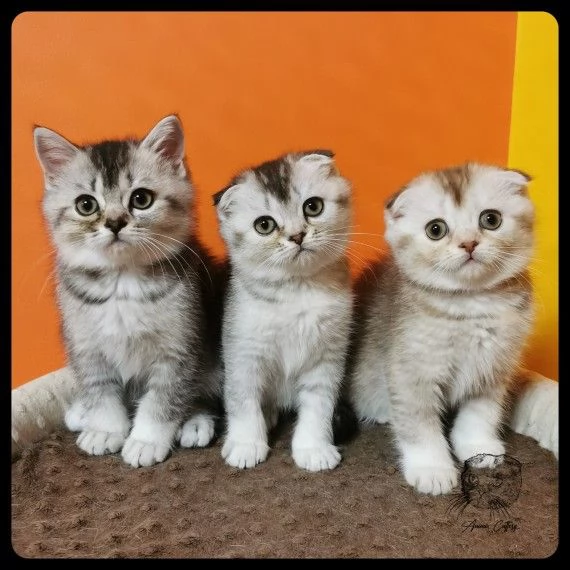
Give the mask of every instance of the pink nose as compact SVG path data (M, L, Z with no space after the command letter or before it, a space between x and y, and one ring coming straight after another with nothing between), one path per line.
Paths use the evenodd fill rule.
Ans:
M459 245L460 248L463 248L471 255L478 244L480 242L474 241L470 241L468 242L464 242Z
M307 233L302 232L297 234L296 234L289 237L289 240L294 242L298 245L301 245L306 234Z

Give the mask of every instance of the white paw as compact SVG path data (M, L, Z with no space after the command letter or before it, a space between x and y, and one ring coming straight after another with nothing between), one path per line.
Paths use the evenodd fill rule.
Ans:
M458 471L452 463L432 464L412 464L408 463L404 468L404 477L408 483L421 493L436 495L445 494L449 493L458 484Z
M223 445L221 453L227 464L234 467L242 468L250 468L264 461L267 457L269 451L269 447L264 441L248 442L240 442L229 439L227 439Z
M134 467L148 467L165 460L170 451L170 445L167 445L154 442L152 443L146 442L136 439L132 435L127 438L122 450L122 456L125 462Z
M292 455L295 462L298 467L311 471L320 471L329 469L333 469L340 463L341 456L336 446L328 443L324 443L320 446L301 448L293 448Z
M208 445L214 437L215 429L215 421L211 416L204 414L200 414L185 422L178 432L178 438L181 446L186 448L195 447L204 447Z
M505 452L505 446L499 439L493 438L484 439L469 441L456 441L454 447L455 454L461 463L473 457L484 454L488 457L478 463L477 467L493 467L493 456L503 455Z
M123 433L86 430L81 432L76 441L78 447L87 453L93 455L102 455L110 453L115 453L119 451L125 442L125 436Z

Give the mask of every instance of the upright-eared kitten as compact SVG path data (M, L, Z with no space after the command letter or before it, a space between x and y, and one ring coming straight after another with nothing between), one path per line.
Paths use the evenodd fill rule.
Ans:
M38 126L34 132L36 154L43 169L45 185L43 209L56 250L57 292L68 361L81 387L79 396L66 413L65 420L69 430L81 432L76 442L83 451L96 455L121 451L124 460L133 466L147 466L165 460L178 434L184 446L207 446L214 434L215 401L222 392L217 362L220 294L216 289L216 265L195 237L192 216L193 190L184 158L184 135L176 115L162 119L143 140L116 140L78 147L50 129Z
M532 292L527 268L532 255L534 210L526 188L530 178L521 172L480 164L467 165L423 174L390 199L385 207L386 235L392 254L375 265L375 281L363 274L357 286L359 300L356 341L350 383L353 403L360 419L390 423L401 455L402 471L407 482L421 492L436 494L447 493L457 484L458 472L442 423L442 415L451 409L457 413L448 435L456 458L463 462L479 454L502 455L506 451L500 434L510 384L518 369L520 356L532 321Z
M224 401L228 424L222 454L228 464L240 468L252 467L266 459L268 452L268 431L276 424L280 410L296 411L297 419L292 440L292 457L299 467L313 471L335 468L341 458L333 439L333 413L341 387L351 320L352 298L347 261L345 255L351 220L351 200L349 182L339 175L329 150L289 154L244 171L233 180L229 187L214 196L222 235L228 250L231 268L223 322L222 345L225 373Z

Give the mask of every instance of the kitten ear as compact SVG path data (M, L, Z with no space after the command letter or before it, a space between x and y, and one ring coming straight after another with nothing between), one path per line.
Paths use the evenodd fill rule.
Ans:
M322 161L323 159L328 163L330 163L334 157L334 152L330 150L322 149L315 149L317 150L306 151L302 152L302 160L315 161ZM329 159L327 162L325 159Z
M385 204L385 218L388 220L392 220L397 219L403 216L402 205L403 207L403 199L401 198L405 191L407 190L408 186L405 186L389 197Z
M532 177L526 173L520 170L516 169L501 169L499 172L499 177L502 183L510 186L514 189L521 190L525 188L532 179Z
M35 152L43 170L46 179L50 179L59 175L69 164L80 151L77 147L56 132L44 127L36 127L34 130L34 138Z
M213 197L213 203L216 207L219 214L225 217L230 214L230 206L232 201L232 197L235 192L239 186L239 184L232 183L232 184L214 194Z
M310 151L305 151L301 153L300 162L317 167L325 166L330 165L334 163L334 153L329 150L314 150Z
M504 192L508 194L518 194L527 195L527 187L532 178L529 174L517 169L510 169L492 165L483 165L478 167L487 184L499 192Z
M167 159L176 163L181 163L184 157L184 135L180 121L176 115L169 115L161 120L148 134L144 139L141 144Z
M337 174L337 171L334 160L334 152L327 150L314 150L312 151L306 151L301 154L301 158L299 160L299 164L307 173L312 172L318 172L322 175L328 176L333 174Z

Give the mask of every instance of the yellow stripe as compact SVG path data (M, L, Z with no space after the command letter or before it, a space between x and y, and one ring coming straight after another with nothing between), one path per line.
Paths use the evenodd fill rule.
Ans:
M535 260L532 267L533 280L536 296L536 321L533 334L526 355L526 366L550 378L558 379L558 189L558 24L554 17L545 12L520 12L518 16L515 65L509 146L509 165L527 172L535 178L528 189L536 207L536 239Z

